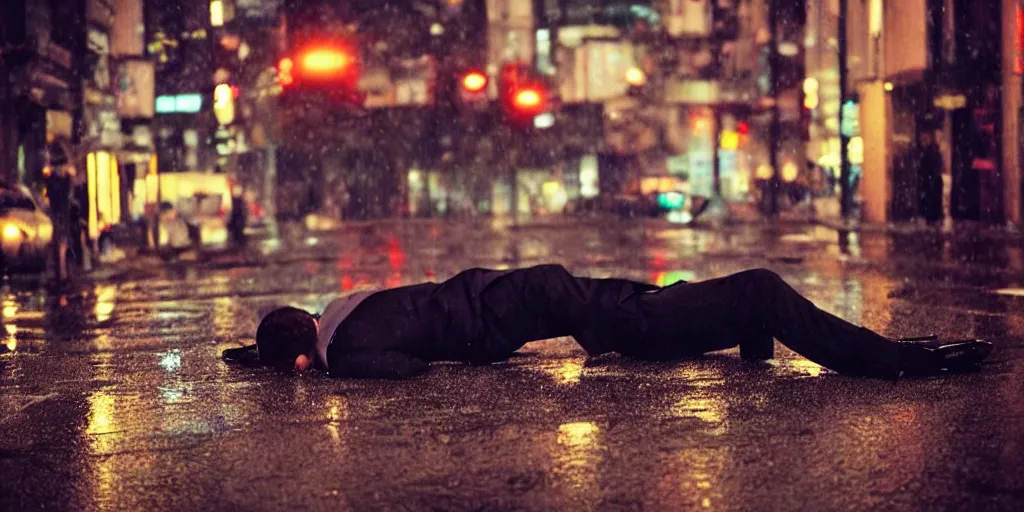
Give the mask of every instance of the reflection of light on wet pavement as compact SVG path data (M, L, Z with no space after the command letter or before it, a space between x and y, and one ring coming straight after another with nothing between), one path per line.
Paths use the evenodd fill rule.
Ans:
M92 453L98 455L106 454L113 451L119 429L117 418L118 407L125 404L117 404L116 395L108 391L109 387L92 392L87 399L89 406L88 422L85 431Z
M175 372L179 370L181 366L181 353L180 349L173 349L161 354L159 364L166 372Z
M704 424L704 432L716 436L725 434L728 430L728 423L726 419L726 409L724 401L720 397L704 392L694 392L692 396L687 396L671 406L670 413L673 417L685 419L696 419Z
M151 451L133 454L129 460L117 455L132 438L126 431L139 429L143 423L136 412L142 400L136 395L128 395L112 392L110 386L91 392L87 400L89 407L85 432L85 440L89 450L92 472L91 485L83 486L92 492L92 499L100 509L118 509L117 503L121 500L119 493L126 480L137 477L152 469L155 457ZM114 354L96 354L103 364L97 366L98 372L95 378L109 378L109 366ZM129 424L121 424L126 418Z
M97 322L106 322L110 319L115 308L115 301L117 290L115 285L99 285L95 288L96 304L94 308Z
M8 351L12 352L16 350L17 346L16 333L17 335L17 326L13 324L7 324L4 326L7 334L5 341L5 345Z
M724 399L720 396L719 389L725 385L725 380L720 369L704 367L688 366L682 369L682 373L691 389L682 397L671 406L669 412L672 417L686 419L695 419L705 424L708 434L719 435L726 433L728 427L726 405Z
M340 396L336 395L332 395L327 398L328 416L328 422L326 426L331 438L334 447L337 448L341 446L343 441L341 437L340 428L341 422L347 420L349 416L348 403Z
M575 384L579 382L583 371L583 361L581 360L571 359L573 360L565 360L560 366L555 369L554 374L556 381L562 384Z
M229 297L219 297L213 300L213 322L216 329L216 334L220 335L233 332L235 327L234 322L236 319L232 311L232 299Z
M707 388L724 385L725 379L721 369L705 365L699 364L687 364L679 368L677 372L678 376L685 380L688 386L699 388Z
M154 315L157 320L170 320L194 318L201 316L194 312L190 312L178 310L167 310L165 311L159 311ZM178 303L170 303L172 306Z
M168 403L176 403L182 400L185 394L184 389L178 388L159 387L158 389L162 398Z
M773 368L773 373L782 376L796 378L815 378L829 373L826 369L820 365L803 357L796 354L788 349L784 349L781 354L777 354L777 358L762 362Z
M164 401L169 404L181 402L186 394L186 390L179 373L182 365L181 359L182 353L180 349L174 348L160 354L160 358L158 364L166 373L164 375L164 381L167 385L158 387L159 392Z
M594 442L595 434L599 431L599 427L593 422L578 422L574 423L560 424L558 434L558 444L572 447L587 446Z
M690 417L698 419L710 424L717 425L723 422L724 409L720 401L714 398L709 398L687 397L673 405L671 410L674 417Z
M114 414L115 404L115 396L104 391L97 391L88 397L89 407L89 417L86 431L92 442L94 453L104 453L110 450L111 446L109 438L104 436L116 432L116 423Z
M785 366L794 369L798 374L802 374L811 377L818 377L822 374L823 367L812 361L798 357L785 362Z
M690 496L693 504L699 503L701 508L711 508L716 502L724 497L720 482L726 463L727 449L716 447L701 447L683 450L679 455L680 466L687 468L687 472L681 476L683 480L678 483L682 490L683 494Z
M557 441L558 449L555 454L554 467L555 474L560 476L566 483L575 488L586 490L596 490L601 449L600 442L600 429L594 422L575 422L560 425L557 434Z
M113 339L106 333L101 333L93 340L93 344L97 350L106 351L112 349L114 345Z
M8 351L14 352L17 347L16 335L18 331L17 326L13 323L8 323L16 321L18 314L19 308L17 304L14 300L13 296L9 296L3 300L2 313L6 334L4 344Z
M109 352L100 352L95 354L91 363L96 373L93 380L103 382L110 380L114 374L111 365L113 354Z

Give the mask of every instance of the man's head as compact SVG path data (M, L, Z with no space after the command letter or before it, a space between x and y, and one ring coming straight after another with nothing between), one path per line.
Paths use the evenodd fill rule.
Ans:
M307 312L293 307L284 307L275 310L264 317L257 330L256 340L260 361L267 365L286 371L291 369L304 370L312 365L317 338L317 323L315 317Z

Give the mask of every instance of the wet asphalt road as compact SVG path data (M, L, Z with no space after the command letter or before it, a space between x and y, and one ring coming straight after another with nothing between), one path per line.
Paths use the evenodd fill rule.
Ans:
M842 239L826 228L733 228L718 232L633 223L505 229L434 222L366 225L331 234L290 231L279 241L255 241L249 251L163 264L145 260L122 264L74 290L46 293L28 279L13 279L2 288L3 348L0 355L0 510L281 510L285 509L376 510L1024 510L1024 290L1024 258L1018 238L862 235ZM745 364L735 350L673 363L639 363L612 356L588 359L569 339L530 344L510 362L485 368L437 363L428 375L402 382L333 380L319 375L292 377L223 364L218 351L251 341L260 313L282 303L317 308L341 291L447 278L466 266L513 267L556 261L581 274L652 280L702 279L753 267L770 267L829 311L893 336L926 332L990 338L998 348L983 371L964 375L890 382L837 376L777 346L777 360Z

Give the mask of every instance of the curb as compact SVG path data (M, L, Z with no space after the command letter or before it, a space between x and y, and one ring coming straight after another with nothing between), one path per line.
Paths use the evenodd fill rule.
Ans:
M913 224L870 224L866 223L846 224L839 221L816 219L811 223L841 232L851 232L867 234L881 234L910 236L915 235L938 235L947 238L955 238L967 236L1006 240L1019 239L1024 240L1024 233L1012 225L1000 226L987 225L966 221L958 226L935 228Z

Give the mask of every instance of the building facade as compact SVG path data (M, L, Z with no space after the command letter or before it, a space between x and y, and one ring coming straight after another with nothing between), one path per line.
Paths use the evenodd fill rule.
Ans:
M863 173L861 189L864 221L880 223L909 221L919 216L922 198L917 179L922 170L922 134L934 134L942 154L943 193L943 219L958 221L976 221L989 224L1019 223L1021 214L1020 169L1020 102L1021 6L1018 0L912 0L900 1L847 1L850 90L856 94L848 100L859 110L860 145L863 149Z
M75 137L74 117L79 108L75 99L77 70L73 50L78 44L75 31L59 30L59 27L78 26L79 21L77 9L55 9L55 3L13 0L0 5L0 170L5 181L41 186L44 168L52 162L53 142L70 141ZM56 158L66 159L68 154Z

